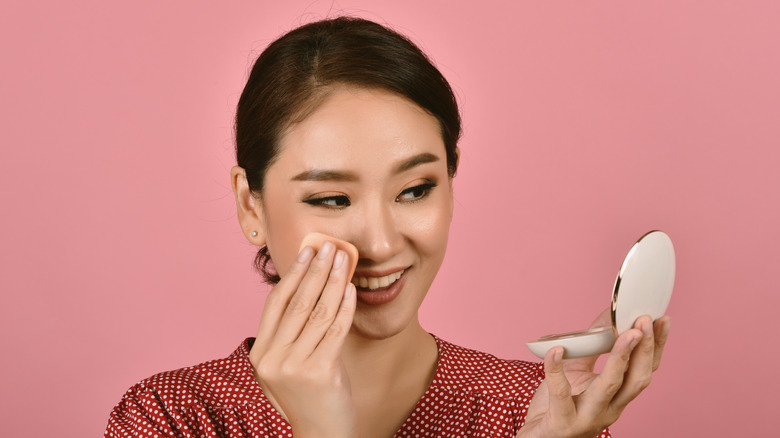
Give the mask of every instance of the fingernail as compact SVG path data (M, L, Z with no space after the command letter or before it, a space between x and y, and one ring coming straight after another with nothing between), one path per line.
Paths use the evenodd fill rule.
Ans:
M629 349L632 350L634 349L639 342L641 338L639 336L635 336L634 338L629 345Z
M333 269L337 269L341 267L344 261L345 256L345 252L341 250L336 251L335 261L334 259Z
M305 262L310 259L313 254L313 250L314 249L309 246L307 246L302 249L297 258L298 263L299 262Z
M344 299L350 299L355 290L355 287L352 283L348 283L345 290L344 295Z
M559 364L562 360L563 355L564 351L564 348L561 347L556 350L553 357L553 360L555 364Z
M318 252L317 256L319 259L323 259L327 258L335 247L335 246L332 242L328 241L326 241L321 247L319 251Z

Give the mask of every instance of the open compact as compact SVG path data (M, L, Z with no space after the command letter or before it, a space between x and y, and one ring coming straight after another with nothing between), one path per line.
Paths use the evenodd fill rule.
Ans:
M633 246L624 260L616 279L613 290L611 309L611 326L602 327L569 333L545 336L526 344L533 354L543 359L550 347L564 346L564 358L574 358L602 354L610 351L618 336L632 327L637 318L643 315L649 315L655 320L664 315L670 301L674 284L676 263L674 248L668 235L661 231L651 231L642 236Z

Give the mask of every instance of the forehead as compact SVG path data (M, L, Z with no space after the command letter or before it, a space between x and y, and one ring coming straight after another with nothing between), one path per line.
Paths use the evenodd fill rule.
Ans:
M438 156L441 162L445 163L445 149L438 120L413 102L399 95L382 90L341 86L332 90L322 103L303 120L289 128L280 140L280 151L273 166L291 170L348 167L356 170L365 169L372 172L380 172L413 155L428 153Z

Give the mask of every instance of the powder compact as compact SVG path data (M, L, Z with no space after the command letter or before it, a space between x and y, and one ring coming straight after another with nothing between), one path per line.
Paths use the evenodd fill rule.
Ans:
M550 347L564 346L564 358L573 358L608 353L619 335L632 328L637 318L643 315L650 315L654 321L664 315L670 301L674 284L676 263L674 248L668 235L658 230L646 233L633 246L624 260L616 279L613 290L611 308L611 326L602 327L569 333L545 336L526 344L533 354L543 359Z

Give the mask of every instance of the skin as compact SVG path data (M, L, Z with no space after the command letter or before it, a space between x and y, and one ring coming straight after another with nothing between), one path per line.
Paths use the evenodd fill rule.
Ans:
M292 426L296 437L393 436L428 386L435 372L438 352L434 339L420 326L417 312L444 258L453 207L453 196L438 120L407 99L383 90L338 86L331 89L327 98L306 119L290 127L281 138L279 155L267 171L262 193L250 193L243 168L236 166L230 171L241 227L248 240L258 246L266 244L282 279L268 295L250 357L263 392ZM669 322L656 322L657 336L643 336L653 324L640 318L636 327L620 336L600 376L593 373L595 358L561 363L552 351L545 360L547 378L537 392L520 436L534 437L592 436L615 420L627 403L643 390L660 357ZM298 252L302 241L309 232L320 232L351 243L359 250L356 276L379 276L405 269L400 295L382 305L365 304L348 281L348 256L326 241L317 252L309 246Z

